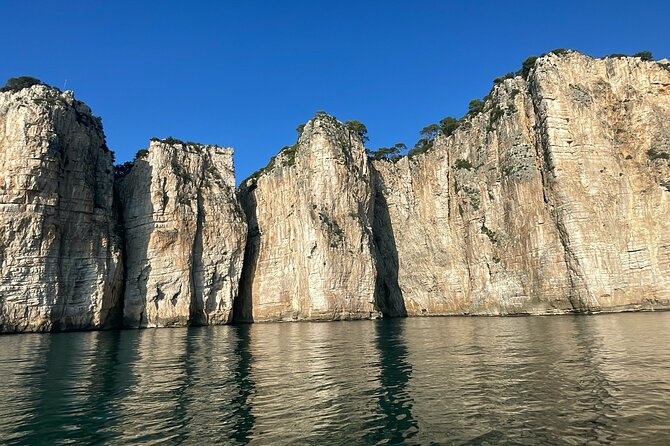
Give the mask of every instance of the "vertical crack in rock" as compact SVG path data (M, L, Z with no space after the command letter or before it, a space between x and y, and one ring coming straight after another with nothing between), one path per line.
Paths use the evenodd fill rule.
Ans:
M246 224L235 195L232 150L220 147L183 142L170 138L152 141L145 158L138 160L120 184L120 194L123 198L128 265L124 317L127 325L157 327L231 323L233 314L233 298L237 295L246 237Z
M397 248L387 202L383 191L384 187L381 177L372 164L371 172L374 194L374 213L372 221L372 229L374 245L374 253L377 265L377 271L374 294L376 307L386 317L392 317L407 316L404 300L398 282L399 262Z
M195 233L191 255L192 262L191 271L191 300L189 325L207 325L208 321L207 315L205 311L204 281L203 250L203 230L204 210L202 194L202 179L196 189L196 224Z
M234 299L233 320L236 323L248 323L253 322L253 287L260 247L260 234L256 215L257 209L257 205L254 191L255 185L251 179L251 183L243 186L238 195L240 203L246 216L248 232L244 253L244 258L241 275L238 296Z

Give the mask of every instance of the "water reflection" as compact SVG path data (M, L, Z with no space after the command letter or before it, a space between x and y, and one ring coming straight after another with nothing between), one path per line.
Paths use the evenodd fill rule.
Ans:
M5 403L0 406L0 442L13 445L56 444L228 444L232 445L331 444L667 444L670 440L670 399L670 313L613 315L594 317L448 318L329 323L267 324L227 327L7 336L0 338L0 391Z
M229 439L242 444L249 444L255 421L255 418L251 411L252 398L255 392L255 384L251 376L253 357L251 351L251 325L246 324L235 327L237 338L235 345L234 354L236 362L234 369L234 380L237 390L232 400L233 404L233 411L232 416L235 421L229 434Z
M405 320L380 320L375 322L375 344L379 354L379 388L376 393L378 408L381 418L368 424L367 428L368 432L364 438L366 444L400 444L415 436L418 426L412 415L413 400L407 390L407 386L410 380L412 372L412 366L408 361L408 351L405 341Z

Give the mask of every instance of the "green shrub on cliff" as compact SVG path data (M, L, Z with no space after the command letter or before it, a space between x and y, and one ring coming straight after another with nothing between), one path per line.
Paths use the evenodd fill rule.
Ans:
M364 124L357 120L346 120L344 123L348 130L358 135L363 143L369 141L369 137L367 136L368 130Z
M670 159L670 153L663 151L658 150L654 148L650 148L646 153L650 160L655 160L659 159L668 160Z
M527 79L531 69L534 67L535 63L538 58L537 56L530 56L522 62L522 68L515 74L521 76L525 79Z
M455 118L449 116L440 120L440 130L445 136L449 136L453 134L461 125L461 121Z
M454 164L454 168L459 170L461 169L470 170L474 167L473 166L468 160L464 159L457 159L455 163Z
M403 143L397 143L391 147L382 147L374 151L368 151L369 157L375 160L388 159L394 161L400 159L401 153L407 150L407 146Z
M644 61L654 61L652 53L649 51L641 51L634 54L633 57L637 57L642 59Z
M0 91L4 92L9 91L19 91L25 88L28 88L34 85L46 85L38 79L28 76L20 76L7 79L5 86L0 89Z
M485 103L486 102L480 99L474 99L469 102L467 115L469 115L473 116L483 111Z

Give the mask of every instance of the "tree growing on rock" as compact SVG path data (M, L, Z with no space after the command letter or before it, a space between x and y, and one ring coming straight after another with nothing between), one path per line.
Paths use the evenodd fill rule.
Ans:
M397 143L390 147L382 147L374 151L368 151L370 158L374 160L387 159L392 160L396 160L400 158L402 153L407 150L407 146L403 143Z
M357 134L361 140L364 143L370 140L367 135L368 130L364 124L357 120L346 120L344 123L348 130Z
M21 76L17 77L13 77L8 79L5 84L0 90L0 91L4 92L9 91L19 91L25 88L28 88L34 85L44 85L44 83L38 79L28 76Z

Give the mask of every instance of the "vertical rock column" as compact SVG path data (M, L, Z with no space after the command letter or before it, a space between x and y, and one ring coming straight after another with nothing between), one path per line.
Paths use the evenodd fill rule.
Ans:
M0 92L0 331L9 332L104 328L113 324L119 306L122 283L120 241L115 233L116 222L113 204L113 154L106 148L101 123L82 102L75 100L72 94L42 85L36 85L19 91Z
M266 320L321 320L367 318L376 316L380 309L375 300L376 263L373 256L372 225L372 197L371 178L365 150L358 136L350 132L332 116L319 114L307 123L297 143L282 150L268 166L241 186L239 194L248 219L250 234L240 296L244 305L240 305L241 319Z
M229 323L232 319L233 300L237 293L247 232L243 213L237 202L231 149L167 139L163 141L153 140L147 152L141 150L129 174L119 181L119 193L123 206L127 269L123 316L125 325L131 327L155 327Z
M572 52L564 56L549 55L538 60L531 74L530 82L540 124L538 130L548 167L546 181L548 200L553 210L565 252L572 289L571 297L578 308L595 311L663 308L670 304L670 172L670 65L633 57L596 59Z

